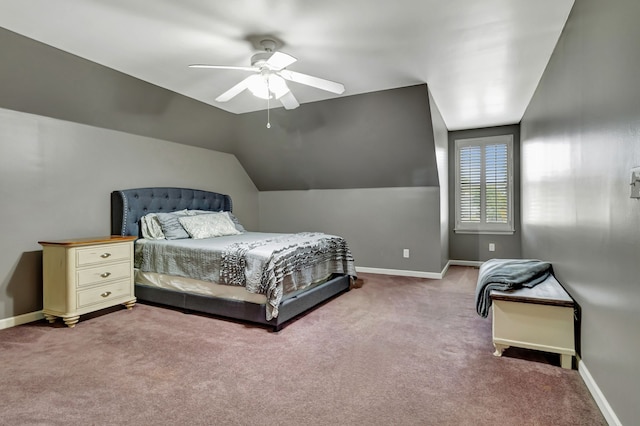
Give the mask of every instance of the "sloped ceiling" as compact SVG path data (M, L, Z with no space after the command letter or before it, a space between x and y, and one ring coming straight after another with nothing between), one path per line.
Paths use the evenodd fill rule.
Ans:
M304 104L296 110L279 109L235 115L150 84L0 28L0 42L6 63L0 70L0 107L6 108L183 143L235 154L260 191L287 190L438 186L438 181L428 92L425 84ZM269 118L272 128L265 128Z
M229 153L233 150L233 136L235 115L151 84L4 29L0 28L0 51L2 55L0 70L0 108L4 108L176 142Z
M282 50L300 59L289 69L345 83L347 96L427 83L449 130L476 128L519 122L549 59L573 4L573 0L395 0L334 0L312 1L286 0L245 0L223 1L199 0L1 0L0 5L0 26L105 66L233 113L241 113L266 109L266 103L245 92L228 103L218 103L214 99L246 76L242 71L188 69L187 64L202 63L248 66L250 55L256 51L251 36L269 34L283 41ZM291 89L303 104L339 96L291 82Z

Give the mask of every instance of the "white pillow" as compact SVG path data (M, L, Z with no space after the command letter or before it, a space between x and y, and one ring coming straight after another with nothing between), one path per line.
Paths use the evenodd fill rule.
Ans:
M223 212L227 214L229 218L234 224L237 230L241 233L247 232L246 231L246 230L233 213L226 211L228 212Z
M204 214L193 216L185 216L178 219L182 226L193 239L201 239L208 238L231 235L237 235L241 233L236 228L234 224L225 213L214 213L212 214Z
M159 221L156 213L151 213L142 217L140 221L141 232L142 238L149 239L165 239L165 236L163 232Z
M219 213L226 214L229 218L234 224L237 230L241 233L247 232L246 230L233 213L226 211L216 212L204 210L187 210L187 215L189 216L205 214Z

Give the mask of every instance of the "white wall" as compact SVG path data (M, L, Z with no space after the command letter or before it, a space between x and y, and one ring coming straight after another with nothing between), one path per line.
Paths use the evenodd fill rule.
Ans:
M248 229L256 229L258 225L258 191L234 155L40 116L0 109L0 228L0 319L41 309L41 248L37 241L104 235L110 234L110 194L112 190L151 186L170 186L194 188L226 193L232 196L235 213Z

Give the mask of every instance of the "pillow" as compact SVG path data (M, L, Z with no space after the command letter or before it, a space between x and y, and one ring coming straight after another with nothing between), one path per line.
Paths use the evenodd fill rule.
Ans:
M157 213L156 217L160 224L163 233L166 239L168 240L189 238L189 234L185 230L181 224L178 219L186 215L186 213L178 212L172 213Z
M187 216L179 217L179 221L190 236L195 239L201 239L208 238L231 235L237 235L241 233L235 228L233 223L225 213L214 213L212 214L204 214L192 216Z
M204 210L187 210L186 213L187 216L192 216L204 214L208 214L217 213L216 211Z
M140 225L142 238L149 239L165 239L165 236L162 230L161 225L157 217L157 213L150 213L140 218Z
M233 213L226 211L228 212L225 212L234 225L237 230L241 233L246 232L246 230Z
M247 231L239 221L235 215L228 211L220 212L215 212L204 210L187 210L187 215L189 216L200 215L205 214L220 213L226 214L233 223L236 229L242 233Z

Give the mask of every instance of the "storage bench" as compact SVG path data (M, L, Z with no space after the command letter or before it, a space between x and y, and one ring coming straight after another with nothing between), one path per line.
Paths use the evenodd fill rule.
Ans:
M575 331L574 301L551 274L545 281L531 288L525 288L509 291L491 291L490 295L493 307L493 344L495 348L494 356L501 356L504 350L512 346L560 354L562 368L572 369L572 359L575 354Z

